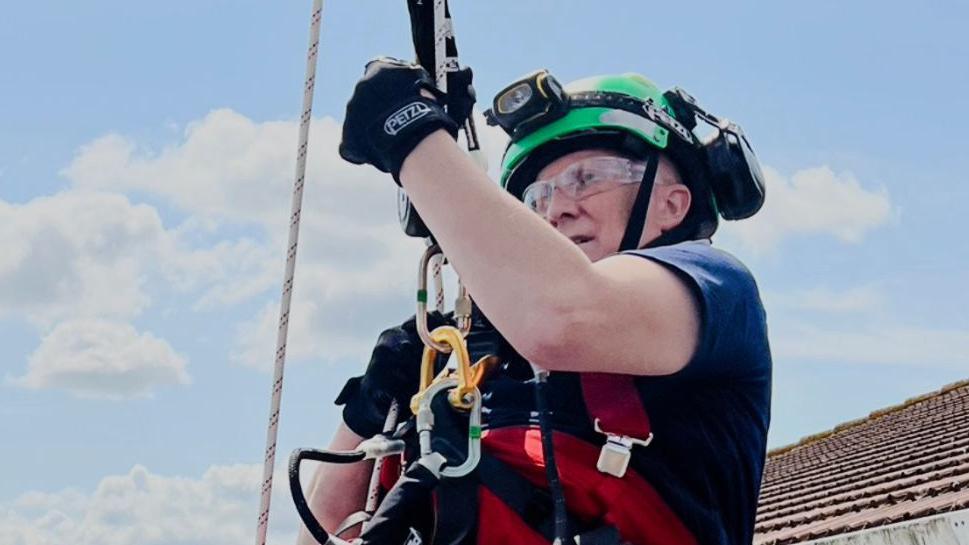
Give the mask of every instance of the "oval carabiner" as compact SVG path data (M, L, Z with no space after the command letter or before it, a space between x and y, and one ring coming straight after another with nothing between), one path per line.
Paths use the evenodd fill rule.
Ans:
M449 398L458 389L458 381L453 375L438 380L421 395L415 415L421 455L423 456L433 454L433 434L436 419L432 409L432 404L434 397L448 390ZM476 387L472 387L470 393L466 398L469 403L469 421L467 439L467 456L463 462L455 466L446 466L440 470L442 476L451 478L464 476L471 472L478 464L481 454L481 428L482 400L481 393Z
M452 326L445 325L437 328L429 335L436 344L441 344L447 347L449 352L454 352L457 362L456 377L458 385L449 392L449 399L453 407L467 410L471 408L472 402L469 397L475 388L475 374L470 362L470 357L465 340L460 330ZM418 392L411 400L411 409L416 415L422 397L427 389L431 386L435 379L434 363L439 352L432 345L427 345L424 350L421 364L420 385Z
M430 262L435 256L442 254L440 246L435 243L427 247L421 259L418 274L417 305L416 321L417 331L424 344L432 346L439 352L444 353L450 352L450 346L433 340L428 329L427 311L428 291L428 285L427 274ZM466 287L458 280L458 294L455 300L454 315L458 328L465 337L469 334L471 327L472 302ZM444 294L438 294L442 299Z
M421 258L419 266L417 298L416 329L421 339L425 345L433 347L437 352L444 353L449 353L451 349L450 345L440 342L434 340L428 328L427 315L428 284L427 279L428 266L431 260L434 256L443 253L438 243L428 246Z

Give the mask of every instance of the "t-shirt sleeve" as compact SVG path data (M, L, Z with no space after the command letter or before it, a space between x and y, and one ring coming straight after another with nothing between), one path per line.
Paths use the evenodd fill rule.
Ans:
M693 358L678 374L695 378L716 378L757 379L769 373L770 360L765 315L756 284L750 272L734 257L704 242L688 242L674 245L626 252L646 258L668 267L686 283L696 298L701 316L699 342Z

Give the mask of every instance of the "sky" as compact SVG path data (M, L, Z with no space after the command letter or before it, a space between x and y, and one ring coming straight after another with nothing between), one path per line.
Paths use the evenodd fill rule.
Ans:
M0 544L229 544L254 539L311 2L183 0L155 3L96 0L78 3L38 0L7 5L0 24L0 432ZM546 66L563 82L598 73L641 72L663 87L683 86L706 107L743 125L767 173L767 203L755 219L723 225L713 242L743 260L756 277L766 306L775 368L770 447L780 446L969 376L969 248L961 234L969 155L965 150L969 105L969 44L961 38L969 10L958 2L694 2L677 7L647 1L453 1L452 10L462 61L472 67L483 104L510 80ZM366 60L378 55L412 56L403 0L343 1L326 1L281 422L278 470L293 447L325 445L340 416L332 401L346 379L362 370L378 332L409 316L421 243L399 233L390 181L369 168L347 165L336 154L344 106ZM269 542L291 544L298 524L283 481L277 480ZM500 133L484 127L482 137L493 166L504 144Z

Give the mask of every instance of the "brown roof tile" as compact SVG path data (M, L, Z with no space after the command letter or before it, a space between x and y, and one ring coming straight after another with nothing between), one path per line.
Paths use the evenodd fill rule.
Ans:
M843 424L829 431L810 436L793 445L774 450L768 454L755 529L755 543L759 545L786 545L894 523L969 507L969 381L963 381L929 394L910 399L900 405L873 412L868 417Z

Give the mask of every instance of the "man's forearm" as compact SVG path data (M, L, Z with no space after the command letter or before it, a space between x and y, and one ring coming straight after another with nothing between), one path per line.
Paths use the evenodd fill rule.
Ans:
M311 510L324 528L332 532L348 516L364 507L373 466L372 462L360 462L352 464L322 464L318 466L308 490L307 498ZM335 450L353 450L363 440L341 423L329 447ZM301 526L297 545L318 545L305 528Z
M515 347L522 351L537 337L557 335L555 320L569 310L562 305L580 303L593 275L591 262L577 246L505 192L496 190L494 182L441 130L422 141L404 163L400 176L405 189L463 281L484 311Z

